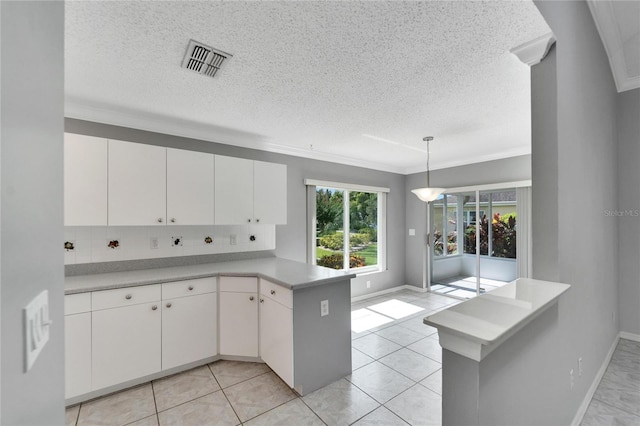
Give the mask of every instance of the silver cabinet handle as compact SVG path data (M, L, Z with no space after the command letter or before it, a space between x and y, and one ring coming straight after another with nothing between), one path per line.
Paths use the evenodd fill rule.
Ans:
M132 299L132 295L131 294L127 294L125 297L126 300L128 300Z
M167 303L166 306L168 308L170 308L172 305L172 303Z
M190 291L191 291L195 288L193 286L189 286L188 289Z
M250 296L249 299L251 301L255 300L254 299L254 296Z
M271 295L275 295L276 291L275 290L271 290L270 293Z
M174 223L176 222L176 219L175 218L171 218L171 222Z
M158 306L157 308L157 305L153 305L151 309L154 311L157 310Z
M158 223L162 223L163 222L163 218L158 218L157 221Z

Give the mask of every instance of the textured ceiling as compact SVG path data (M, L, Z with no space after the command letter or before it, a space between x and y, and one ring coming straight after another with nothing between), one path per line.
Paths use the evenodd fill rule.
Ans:
M431 167L438 168L530 153L530 94L529 69L508 50L550 31L531 1L411 2L389 1L300 2L74 1L66 3L66 116L184 136L403 173L425 170L424 135L436 136L431 145ZM185 70L180 66L190 38L234 55L213 79Z

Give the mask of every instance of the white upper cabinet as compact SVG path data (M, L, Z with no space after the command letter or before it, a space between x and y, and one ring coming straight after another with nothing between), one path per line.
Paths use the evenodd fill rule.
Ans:
M255 221L259 223L272 224L287 224L287 170L286 165L258 161L254 161L254 188L253 192L254 206L253 208Z
M245 159L215 155L215 218L216 224L226 225L235 224L245 224L253 222L253 161Z
M222 156L216 156L215 171L215 222L220 225L258 223L271 224L286 224L287 194L287 186L286 165Z
M64 141L64 225L69 226L107 226L107 139L74 134L65 134Z
M166 170L167 178L166 188L167 206L167 219L169 225L214 225L214 154L167 148Z
M124 225L164 225L166 221L166 148L155 146L113 140L109 140L108 189L108 224L113 226Z

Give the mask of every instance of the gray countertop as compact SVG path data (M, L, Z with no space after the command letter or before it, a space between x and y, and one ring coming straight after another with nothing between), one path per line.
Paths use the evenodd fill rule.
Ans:
M216 276L256 276L267 279L286 288L295 290L353 278L355 274L345 272L294 261L272 257L255 259L212 263L195 265L108 273L90 275L70 276L65 278L65 294L71 294L102 290L160 283Z

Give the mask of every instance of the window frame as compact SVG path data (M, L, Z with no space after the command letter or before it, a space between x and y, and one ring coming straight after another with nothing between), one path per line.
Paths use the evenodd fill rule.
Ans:
M304 183L307 187L307 208L308 236L307 263L317 265L315 252L317 237L316 232L317 228L316 207L316 191L317 187L343 191L343 229L349 229L350 225L349 202L351 192L360 192L377 193L377 265L354 268L349 268L349 232L343 232L344 237L343 246L343 268L339 271L352 272L358 275L385 271L387 267L386 255L387 241L387 194L391 190L388 188L310 179L305 179Z

